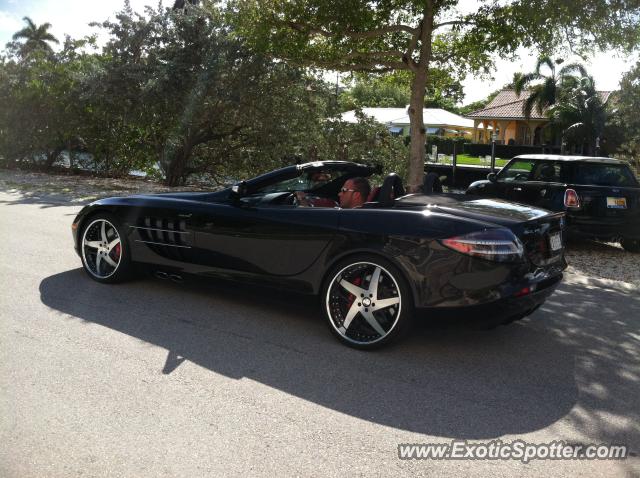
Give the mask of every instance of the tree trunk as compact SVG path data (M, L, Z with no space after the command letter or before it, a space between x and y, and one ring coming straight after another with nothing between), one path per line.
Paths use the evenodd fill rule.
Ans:
M411 95L409 109L410 124L411 130L410 134L411 140L408 179L408 191L412 193L420 192L423 183L425 154L425 140L426 134L423 118L424 101L428 74L428 70L432 55L432 37L434 21L434 0L427 0L424 8L420 36L420 53L418 62L410 68L414 71L411 87ZM414 60L408 59L409 63Z
M71 172L74 168L74 160L75 160L74 156L72 152L72 145L70 140L69 140L66 145L66 149L68 153L69 161L69 169Z
M48 153L47 154L47 159L45 163L45 170L49 171L57 160L60 154L64 149L62 146L58 146L52 151Z
M311 162L316 162L318 159L318 150L316 145L312 145L309 150L309 157L308 161Z
M166 183L167 186L175 187L181 184L185 178L186 167L192 152L192 146L189 144L185 144L174 150L167 170Z
M411 87L411 95L409 109L411 143L410 144L410 159L408 179L408 190L413 193L418 192L423 184L425 153L425 141L426 137L423 116L423 111L427 74L426 70L419 70L414 76Z

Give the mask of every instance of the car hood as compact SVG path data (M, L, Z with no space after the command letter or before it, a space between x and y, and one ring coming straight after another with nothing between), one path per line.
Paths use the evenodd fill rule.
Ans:
M395 201L395 208L419 208L492 223L508 226L541 218L553 213L547 210L526 205L495 199L478 198L461 194L437 194L427 195L416 194L404 196Z

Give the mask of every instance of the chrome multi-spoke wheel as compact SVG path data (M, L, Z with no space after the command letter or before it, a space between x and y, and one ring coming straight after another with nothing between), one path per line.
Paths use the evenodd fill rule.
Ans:
M90 222L84 230L82 236L80 245L83 263L85 268L90 275L99 280L104 280L114 276L118 270L123 258L123 249L120 235L114 224L105 218L97 218Z
M353 261L338 269L331 279L326 289L326 312L331 326L340 339L349 345L364 348L386 342L396 333L403 318L403 307L409 307L402 299L407 295L401 276L388 265L380 264L378 260L372 261Z

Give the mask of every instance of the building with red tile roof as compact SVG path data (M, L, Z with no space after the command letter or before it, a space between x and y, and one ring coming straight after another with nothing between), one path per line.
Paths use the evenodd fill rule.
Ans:
M543 130L549 123L546 109L540 113L535 107L527 119L523 112L523 107L528 95L527 91L522 92L519 97L513 89L504 89L496 97L483 108L466 115L474 121L473 142L487 143L491 141L488 126L493 126L493 130L498 133L498 142L502 144L527 145L539 145L543 143ZM606 103L611 95L611 91L599 91L602 101Z

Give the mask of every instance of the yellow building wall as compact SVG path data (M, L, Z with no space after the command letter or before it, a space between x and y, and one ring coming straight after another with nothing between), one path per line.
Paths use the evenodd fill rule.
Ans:
M511 121L508 125L505 131L505 137L504 144L509 144L509 140L511 139L516 140L517 132L517 122L515 121Z

